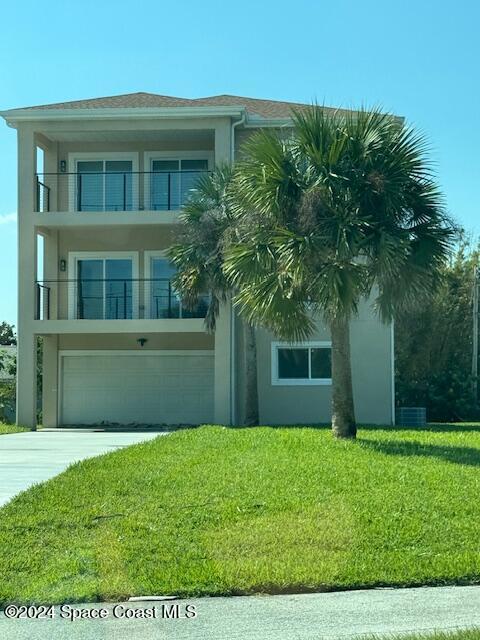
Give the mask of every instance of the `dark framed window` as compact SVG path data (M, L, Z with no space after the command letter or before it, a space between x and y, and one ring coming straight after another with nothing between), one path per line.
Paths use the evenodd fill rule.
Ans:
M272 344L272 384L329 384L331 380L331 343L321 343L309 343L296 345L278 344Z

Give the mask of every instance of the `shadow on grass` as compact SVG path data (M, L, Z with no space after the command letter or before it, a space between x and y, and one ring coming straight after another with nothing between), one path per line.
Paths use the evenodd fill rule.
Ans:
M389 455L435 458L457 464L471 466L480 466L480 450L472 447L462 447L442 446L403 441L375 441L358 438L358 442L364 447L369 448L375 451Z
M357 424L358 432L364 431L401 432L418 432L459 433L463 432L480 433L480 423L430 423L421 427L393 425L385 425ZM278 425L266 424L260 424L259 427L267 427L271 429L296 429L331 430L331 423L304 424L299 423L297 424ZM234 425L226 428L235 429L252 429L259 428L255 425Z
M359 425L359 430L384 431L406 431L429 432L447 433L464 432L475 432L480 433L480 423L466 423L428 423L427 425L420 427L405 426L397 425L393 426L375 425Z

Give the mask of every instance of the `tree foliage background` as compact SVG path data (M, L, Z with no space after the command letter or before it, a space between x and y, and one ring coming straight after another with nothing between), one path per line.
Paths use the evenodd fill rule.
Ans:
M0 420L9 421L13 420L15 415L16 393L16 381L15 383L17 360L16 355L8 354L2 347L8 345L17 344L17 339L14 326L4 322L0 322L0 372L9 375L8 379L0 379ZM41 423L41 404L42 386L43 352L42 339L37 337L37 393L38 419Z
M6 322L0 322L0 374L8 376L8 378L0 377L0 420L10 420L14 416L15 408L15 381L10 378L10 376L15 376L16 372L16 357L8 354L2 347L8 345L16 344L16 337L14 327Z
M472 301L475 267L478 263L479 247L464 237L460 242L453 258L444 269L442 285L432 298L425 300L414 309L398 316L395 320L396 384L397 406L426 406L428 420L456 421L480 419L479 406L473 395L472 362Z
M17 339L16 338L14 326L9 324L6 322L0 322L0 345L11 345L16 344Z

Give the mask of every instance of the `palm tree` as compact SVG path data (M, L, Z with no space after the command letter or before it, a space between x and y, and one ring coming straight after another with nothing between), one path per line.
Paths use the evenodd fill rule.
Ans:
M390 321L395 313L435 287L439 277L439 268L450 252L456 230L445 211L442 197L434 181L424 139L400 120L377 110L328 114L318 105L293 113L294 129L290 139L265 130L255 135L244 144L242 162L238 164L234 181L237 198L236 215L246 215L250 224L243 227L241 241L228 249L225 262L225 274L238 291L234 302L248 320L265 326L283 339L294 341L309 338L315 326L315 318L321 315L329 323L332 345L332 430L336 437L354 438L356 434L350 355L350 320L356 313L361 300L370 300L383 320Z
M208 304L205 320L207 331L214 332L221 305L227 302L233 293L231 284L226 278L223 268L225 250L235 240L237 220L229 208L229 190L232 178L232 169L227 165L217 167L212 173L199 179L193 192L182 211L180 232L177 241L169 250L169 257L178 269L174 284L181 294L187 307L193 308L207 294ZM256 345L255 329L251 323L243 321L246 386L244 416L246 425L257 425L259 420L258 402Z

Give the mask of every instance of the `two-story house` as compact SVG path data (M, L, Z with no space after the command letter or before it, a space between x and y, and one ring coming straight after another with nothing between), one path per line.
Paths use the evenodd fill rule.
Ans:
M288 128L293 104L223 95L199 99L186 99L143 93L8 110L1 115L18 133L18 275L19 281L17 423L30 426L36 424L36 338L43 337L43 425L220 423L233 425L242 421L244 385L244 358L240 320L228 304L222 309L214 336L204 329L205 300L194 311L185 309L170 282L174 271L164 253L172 241L182 206L198 177L220 163L233 162L243 139L260 127ZM307 344L282 344L266 331L257 330L260 419L263 424L325 422L330 420L331 379L329 334L319 321L317 332ZM353 379L357 416L361 422L390 424L393 416L393 327L381 324L366 304L351 327Z

